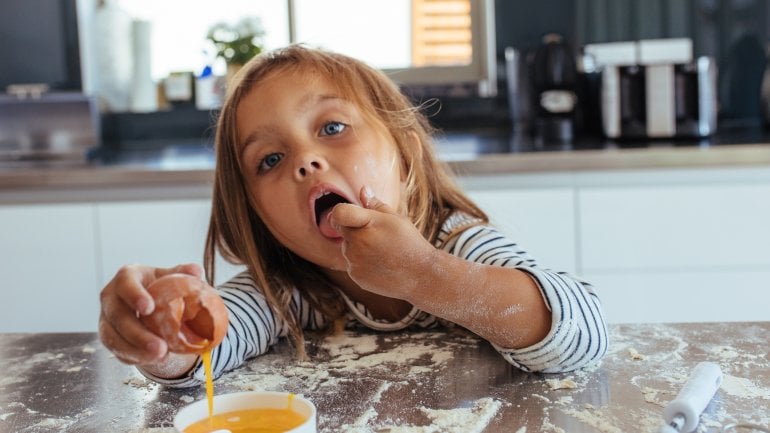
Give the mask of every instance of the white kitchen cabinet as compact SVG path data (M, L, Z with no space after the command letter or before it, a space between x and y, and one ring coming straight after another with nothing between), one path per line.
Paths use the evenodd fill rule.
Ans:
M770 280L770 167L748 168L722 168L691 170L630 170L465 176L458 179L465 190L490 216L493 223L517 242L546 268L570 272L595 284L610 322L654 322L770 320L770 290L766 282ZM80 194L72 193L75 203L9 204L0 205L0 245L4 254L0 269L5 284L2 290L10 306L0 318L0 331L96 331L99 291L122 265L135 262L165 267L187 262L201 263L209 216L208 189L200 188L180 199L163 199L180 196L179 192L133 191L131 197L119 197L107 188L81 202ZM218 260L217 284L243 269Z
M574 191L570 188L514 189L497 189L485 190L468 188L468 194L488 215L492 224L508 235L544 267L572 273L577 273L576 246L576 221L574 201Z
M92 204L37 204L28 205L0 206L0 243L2 250L2 259L0 263L0 274L3 278L2 284L3 312L0 316L0 332L78 332L95 330L99 311L97 292L98 283L96 270L98 261L96 242L94 234L94 209Z
M500 226L516 238L542 262L555 269L563 268L585 278L598 289L609 323L770 320L770 288L767 283L770 273L770 254L766 251L770 241L770 167L720 168L693 170L626 170L546 174L542 175L514 174L463 179L466 189Z
M614 323L710 322L719 321L769 321L770 291L766 282L770 280L770 270L754 270L734 271L706 268L671 271L651 270L645 271L586 272L584 277L595 285L605 311L607 321Z
M770 277L770 256L767 252L770 238L770 184L759 179L736 178L717 183L705 173L691 173L688 178L679 178L668 183L658 179L653 183L582 187L579 193L580 237L580 255L583 275L598 287L609 322L670 322L770 320L770 293L767 282Z
M753 184L713 185L667 185L585 188L580 191L579 201L581 220L580 238L591 241L581 244L582 265L586 271L609 269L632 271L642 269L660 271L694 268L699 267L717 269L749 269L753 267L770 267L768 248L770 244L770 184Z
M100 271L100 279L103 284L109 281L122 265L138 263L161 267L169 267L185 263L196 263L202 266L204 249L209 219L210 207L210 199L190 199L186 200L110 202L97 203L98 235L101 247L102 264ZM227 263L220 259L217 263L216 282L220 284L242 268Z
M770 184L760 183L643 185L632 186L583 188L579 195L580 231L583 272L599 289L610 322L681 322L704 321L770 320L770 292L766 284L770 275L770 254L766 254L770 239Z

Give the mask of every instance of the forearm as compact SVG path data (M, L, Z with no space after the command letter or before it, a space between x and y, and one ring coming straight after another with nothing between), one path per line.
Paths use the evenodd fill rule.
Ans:
M163 379L176 379L182 377L192 369L196 364L198 359L198 355L192 354L185 354L169 353L166 361L138 366L143 372L152 376Z
M551 327L551 314L536 283L530 275L518 269L483 265L465 260L436 249L430 269L414 269L420 283L408 300L418 308L466 328L498 346L512 349L526 347L541 341L548 333Z

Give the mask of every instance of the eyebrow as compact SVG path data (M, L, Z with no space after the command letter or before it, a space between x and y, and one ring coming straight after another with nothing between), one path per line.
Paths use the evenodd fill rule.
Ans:
M297 106L296 113L304 113L310 110L312 106L321 102L338 100L339 101L345 101L345 99L337 95L331 94L307 94L301 98ZM241 143L240 148L240 153L244 152L247 147L256 140L259 135L269 134L274 132L275 128L271 126L266 126L262 127L258 127L247 136Z

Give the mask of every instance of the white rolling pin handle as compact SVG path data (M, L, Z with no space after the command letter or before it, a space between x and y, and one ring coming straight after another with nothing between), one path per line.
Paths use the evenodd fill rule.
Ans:
M667 423L671 423L678 414L684 417L684 423L680 431L684 433L689 433L695 430L699 422L700 415L707 406L719 388L722 382L722 372L718 365L708 362L701 362L694 369L684 386L675 399L668 404L664 409L663 416Z

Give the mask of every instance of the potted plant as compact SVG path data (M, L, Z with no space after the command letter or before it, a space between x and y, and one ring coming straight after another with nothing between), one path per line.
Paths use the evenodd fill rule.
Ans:
M232 75L236 72L250 59L263 51L263 38L265 34L260 17L244 17L234 24L222 22L216 24L209 29L207 39L211 41L216 49L216 57L223 59L227 66L228 82Z

